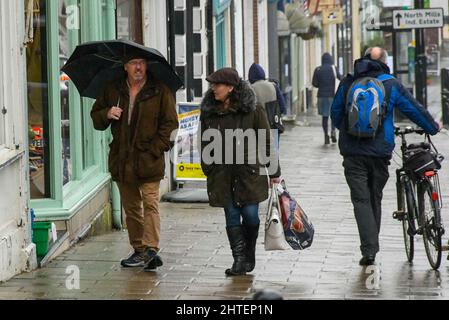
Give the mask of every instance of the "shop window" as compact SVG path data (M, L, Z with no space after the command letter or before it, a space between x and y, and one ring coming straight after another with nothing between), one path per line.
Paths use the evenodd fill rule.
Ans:
M117 37L120 39L127 39L140 44L143 44L142 16L142 0L117 0Z
M61 131L62 161L62 171L63 185L67 184L71 179L72 175L71 145L70 147L70 118L69 79L67 75L61 72L59 81L61 110ZM77 3L70 0L59 0L58 6L59 22L59 67L61 68L66 62L73 51L72 45L73 41L72 39L74 30L76 27L72 22L78 20L71 15L78 13L71 8Z
M219 16L221 17L217 17L216 30L216 68L217 70L226 67L226 40L225 23L224 16Z
M27 85L28 117L29 121L28 126L29 138L30 146L29 144L30 190L32 199L46 198L50 198L50 177L49 173L50 168L49 164L50 156L49 129L49 114L48 85L47 72L48 68L47 55L46 0L34 0L33 21L33 41L27 46Z
M82 131L83 151L83 169L85 170L89 168L94 165L94 153L95 151L93 143L94 139L94 132L92 129L92 121L90 117L90 108L92 104L89 104L88 108L85 104L81 109L81 115L82 123L81 127Z

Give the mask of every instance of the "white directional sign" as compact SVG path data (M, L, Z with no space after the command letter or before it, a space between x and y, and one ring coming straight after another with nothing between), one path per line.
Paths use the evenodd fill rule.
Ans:
M433 28L442 28L444 25L444 12L442 8L434 8L430 9L403 10L393 10L393 29L410 29Z

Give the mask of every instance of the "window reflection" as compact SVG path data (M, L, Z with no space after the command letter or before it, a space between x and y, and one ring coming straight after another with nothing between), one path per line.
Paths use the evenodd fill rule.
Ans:
M120 39L127 39L133 41L137 43L143 44L143 37L141 21L142 21L142 9L140 0L117 0L117 37Z
M69 97L69 78L65 73L61 72L59 81L60 87L61 114L62 150L62 166L63 170L62 174L63 180L63 185L67 184L71 179L72 175L72 163L70 155L70 128ZM72 32L67 29L67 8L70 4L68 0L59 0L59 61L60 69L65 64L72 51L70 48L70 35Z
M29 124L28 128L29 136L29 150L30 186L31 198L35 199L42 198L50 198L49 169L49 154L50 146L48 137L49 133L48 108L48 90L47 67L46 6L46 0L34 1L33 32L33 41L27 46L27 72L28 114Z

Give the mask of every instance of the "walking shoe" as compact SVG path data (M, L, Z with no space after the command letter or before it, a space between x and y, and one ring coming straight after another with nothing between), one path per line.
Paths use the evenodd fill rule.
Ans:
M156 270L158 266L159 267L163 265L163 262L160 256L158 255L156 255L152 260L148 262L144 269L144 273L145 272L153 271Z
M363 256L359 262L359 265L364 266L370 266L375 264L375 256L373 255L369 255L367 256Z
M329 135L325 135L325 145L329 145L330 143L330 139Z
M332 133L331 138L332 143L337 143L337 139L335 134L333 134Z
M145 262L149 263L151 261L157 256L158 253L159 252L151 248L146 251L147 261Z
M145 265L149 260L148 255L144 252L139 252L135 251L130 257L125 259L121 260L121 266L126 268L141 267Z

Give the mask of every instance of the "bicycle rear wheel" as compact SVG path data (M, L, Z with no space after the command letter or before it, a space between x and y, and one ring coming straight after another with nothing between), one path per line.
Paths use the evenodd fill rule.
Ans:
M414 258L414 231L416 230L415 225L415 217L416 207L413 194L413 187L411 181L404 177L401 182L402 193L401 193L403 198L402 203L405 208L399 208L399 210L404 212L404 217L402 220L402 225L405 248L408 262L412 262Z
M440 213L439 198L434 189L433 184L428 180L426 180L421 183L418 193L419 213L423 228L423 237L426 254L429 262L434 271L438 269L441 263L442 249L442 229Z

